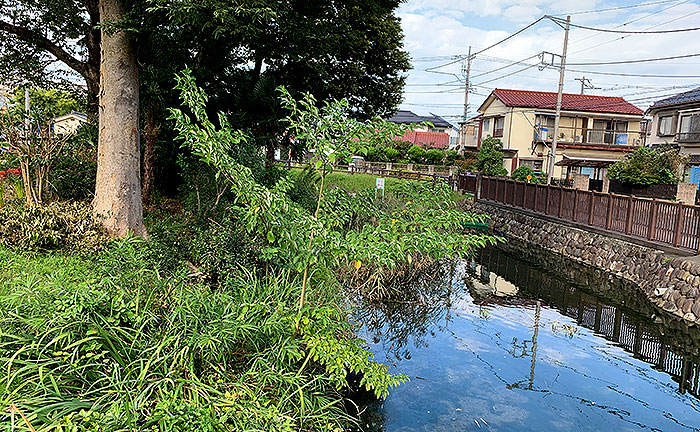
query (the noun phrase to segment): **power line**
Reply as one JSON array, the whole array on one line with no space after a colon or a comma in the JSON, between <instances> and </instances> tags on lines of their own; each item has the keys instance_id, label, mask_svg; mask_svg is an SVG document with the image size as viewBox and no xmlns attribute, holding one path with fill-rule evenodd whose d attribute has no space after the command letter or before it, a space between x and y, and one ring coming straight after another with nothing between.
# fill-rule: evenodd
<instances>
[{"instance_id":1,"label":"power line","mask_svg":"<svg viewBox=\"0 0 700 432\"><path fill-rule=\"evenodd\" d=\"M614 65L623 64L640 63L662 61L676 59L685 58L696 57L700 56L700 53L694 53L696 54L691 54L675 56L656 58L647 59L629 60L609 62L589 62L573 63L569 63L569 65L581 66L586 65Z\"/></svg>"},{"instance_id":2,"label":"power line","mask_svg":"<svg viewBox=\"0 0 700 432\"><path fill-rule=\"evenodd\" d=\"M538 56L539 54L540 53L536 54L518 61L515 61L507 65L479 74L472 76L472 78L474 78L493 73L516 65L523 64L528 64L523 62Z\"/></svg>"},{"instance_id":3,"label":"power line","mask_svg":"<svg viewBox=\"0 0 700 432\"><path fill-rule=\"evenodd\" d=\"M642 16L625 22L614 27L615 28L619 28L650 17L665 11L679 6L689 2L693 0L684 0L677 2L680 0L673 0L678 3L672 5L646 14ZM593 38L600 34L593 34L581 39L572 42L571 45ZM649 30L652 28L648 28L644 30Z\"/></svg>"},{"instance_id":4,"label":"power line","mask_svg":"<svg viewBox=\"0 0 700 432\"><path fill-rule=\"evenodd\" d=\"M547 17L548 16L542 16L533 22L529 24L525 27L497 42L472 54L473 57L484 52L510 39L525 31L534 26Z\"/></svg>"},{"instance_id":5,"label":"power line","mask_svg":"<svg viewBox=\"0 0 700 432\"><path fill-rule=\"evenodd\" d=\"M602 75L615 76L634 77L657 78L681 78L685 79L692 78L700 78L700 75L672 75L650 74L637 74L625 73L603 72L591 71L585 70L569 69L565 69L570 72L574 72L588 74Z\"/></svg>"},{"instance_id":6,"label":"power line","mask_svg":"<svg viewBox=\"0 0 700 432\"><path fill-rule=\"evenodd\" d=\"M660 30L650 31L638 31L626 30L604 29L585 26L573 24L569 24L573 27L594 31L609 33L634 34L658 34L675 33L696 31L700 30L700 27L696 27L679 29ZM561 26L561 19L556 17L550 16L546 16L558 25Z\"/></svg>"},{"instance_id":7,"label":"power line","mask_svg":"<svg viewBox=\"0 0 700 432\"><path fill-rule=\"evenodd\" d=\"M526 66L526 67L510 73L505 75L494 78L475 84L475 86L483 85L484 84L498 80L514 75L529 69L539 66L538 64L533 64Z\"/></svg>"},{"instance_id":8,"label":"power line","mask_svg":"<svg viewBox=\"0 0 700 432\"><path fill-rule=\"evenodd\" d=\"M564 13L560 15L580 15L585 14L605 12L617 10L636 8L655 5L674 2L679 0L659 0L661 1L656 1L624 6L606 8L594 10L590 10L574 12Z\"/></svg>"},{"instance_id":9,"label":"power line","mask_svg":"<svg viewBox=\"0 0 700 432\"><path fill-rule=\"evenodd\" d=\"M686 18L700 13L700 10L669 20L664 22L647 28L646 30L648 30L659 27L666 24ZM630 36L622 36L617 38L591 46L582 49L574 52L573 54L579 53L585 51L605 45L620 40L622 40ZM582 39L578 42L585 40L596 35L593 35L589 37Z\"/></svg>"}]
</instances>

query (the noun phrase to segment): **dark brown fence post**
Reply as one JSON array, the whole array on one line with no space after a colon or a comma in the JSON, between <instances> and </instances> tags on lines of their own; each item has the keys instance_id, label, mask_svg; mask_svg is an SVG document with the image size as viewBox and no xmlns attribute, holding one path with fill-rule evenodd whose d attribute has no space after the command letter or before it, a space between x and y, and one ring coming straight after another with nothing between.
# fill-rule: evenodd
<instances>
[{"instance_id":1,"label":"dark brown fence post","mask_svg":"<svg viewBox=\"0 0 700 432\"><path fill-rule=\"evenodd\" d=\"M679 201L677 208L678 213L675 222L676 224L675 229L674 242L674 246L679 246L681 242L683 224L684 222L684 214L683 203Z\"/></svg>"},{"instance_id":2,"label":"dark brown fence post","mask_svg":"<svg viewBox=\"0 0 700 432\"><path fill-rule=\"evenodd\" d=\"M595 199L595 194L593 191L589 191L590 194L589 205L588 225L593 225L593 218L594 214L593 210Z\"/></svg>"},{"instance_id":3,"label":"dark brown fence post","mask_svg":"<svg viewBox=\"0 0 700 432\"><path fill-rule=\"evenodd\" d=\"M573 208L572 221L577 221L578 200L578 195L579 191L578 189L574 189L574 199Z\"/></svg>"},{"instance_id":4,"label":"dark brown fence post","mask_svg":"<svg viewBox=\"0 0 700 432\"><path fill-rule=\"evenodd\" d=\"M537 202L538 188L536 184L534 186L534 193L532 209L530 210L536 211L537 207Z\"/></svg>"},{"instance_id":5,"label":"dark brown fence post","mask_svg":"<svg viewBox=\"0 0 700 432\"><path fill-rule=\"evenodd\" d=\"M649 230L648 235L648 239L652 240L656 237L655 235L657 220L658 203L655 197L652 201L650 211Z\"/></svg>"},{"instance_id":6,"label":"dark brown fence post","mask_svg":"<svg viewBox=\"0 0 700 432\"><path fill-rule=\"evenodd\" d=\"M564 190L562 186L561 185L558 187L559 195L559 199L558 208L557 217L561 218L563 202L564 194Z\"/></svg>"},{"instance_id":7,"label":"dark brown fence post","mask_svg":"<svg viewBox=\"0 0 700 432\"><path fill-rule=\"evenodd\" d=\"M516 200L517 182L513 181L512 188L512 202L513 206L515 206L517 205Z\"/></svg>"},{"instance_id":8,"label":"dark brown fence post","mask_svg":"<svg viewBox=\"0 0 700 432\"><path fill-rule=\"evenodd\" d=\"M626 234L630 234L633 214L632 215L633 200L632 196L628 196L628 205L626 221L625 232Z\"/></svg>"},{"instance_id":9,"label":"dark brown fence post","mask_svg":"<svg viewBox=\"0 0 700 432\"><path fill-rule=\"evenodd\" d=\"M545 210L545 214L550 214L550 195L551 187L548 185L546 185L546 197Z\"/></svg>"},{"instance_id":10,"label":"dark brown fence post","mask_svg":"<svg viewBox=\"0 0 700 432\"><path fill-rule=\"evenodd\" d=\"M610 229L611 228L612 218L613 194L608 194L608 204L606 218L606 229Z\"/></svg>"}]
</instances>

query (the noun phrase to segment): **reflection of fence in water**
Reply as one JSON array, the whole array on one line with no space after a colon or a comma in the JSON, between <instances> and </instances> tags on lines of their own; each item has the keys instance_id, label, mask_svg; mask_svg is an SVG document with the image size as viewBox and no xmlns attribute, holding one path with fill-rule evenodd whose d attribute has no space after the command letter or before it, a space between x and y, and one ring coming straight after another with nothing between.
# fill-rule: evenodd
<instances>
[{"instance_id":1,"label":"reflection of fence in water","mask_svg":"<svg viewBox=\"0 0 700 432\"><path fill-rule=\"evenodd\" d=\"M476 260L488 269L514 284L521 290L521 295L534 295L555 307L563 314L575 319L579 325L594 331L607 339L617 343L624 349L643 361L653 365L655 369L667 373L677 382L682 393L687 392L699 398L700 367L699 360L684 353L668 338L662 335L654 324L639 317L622 307L606 303L595 296L583 292L564 280L556 279L524 261L516 261L494 248L483 249Z\"/></svg>"}]
</instances>

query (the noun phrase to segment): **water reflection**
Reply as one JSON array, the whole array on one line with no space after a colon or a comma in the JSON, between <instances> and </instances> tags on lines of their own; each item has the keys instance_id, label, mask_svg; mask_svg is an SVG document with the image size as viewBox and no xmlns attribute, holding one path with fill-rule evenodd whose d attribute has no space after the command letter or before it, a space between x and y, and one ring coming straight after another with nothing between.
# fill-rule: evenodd
<instances>
[{"instance_id":1,"label":"water reflection","mask_svg":"<svg viewBox=\"0 0 700 432\"><path fill-rule=\"evenodd\" d=\"M357 319L379 360L386 359L395 369L410 376L413 381L393 391L387 401L369 407L363 421L363 430L612 430L700 430L700 403L698 399L698 332L666 319L633 294L633 288L597 272L547 257L545 266L541 257L524 257L520 251L510 252L492 248L483 250L474 260L440 268L419 282L405 287L400 301L360 305ZM657 313L657 322L647 318Z\"/></svg>"},{"instance_id":2,"label":"water reflection","mask_svg":"<svg viewBox=\"0 0 700 432\"><path fill-rule=\"evenodd\" d=\"M511 255L494 248L481 250L476 262L470 263L473 269L481 268L481 273L497 274L523 288L521 295L546 301L549 306L556 308L559 312L576 320L577 324L591 330L610 341L617 343L636 357L671 375L674 381L678 382L680 393L688 392L698 398L698 382L700 374L699 357L683 350L681 346L697 354L697 334L666 335L667 330L661 323L655 323L644 314L614 303L577 287L567 280L554 277L545 269L531 266L525 261L515 260ZM628 292L634 288L620 281L605 280L596 285L586 285L586 287L609 292L613 291L627 293L630 297L635 294ZM578 269L579 273L585 273L587 269ZM645 313L649 314L652 307L648 307Z\"/></svg>"}]
</instances>

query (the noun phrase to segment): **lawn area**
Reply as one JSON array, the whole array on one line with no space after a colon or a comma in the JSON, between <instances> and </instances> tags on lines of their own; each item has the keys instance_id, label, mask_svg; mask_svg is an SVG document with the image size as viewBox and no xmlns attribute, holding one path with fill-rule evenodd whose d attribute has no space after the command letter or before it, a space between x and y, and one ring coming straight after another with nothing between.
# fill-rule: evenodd
<instances>
[{"instance_id":1,"label":"lawn area","mask_svg":"<svg viewBox=\"0 0 700 432\"><path fill-rule=\"evenodd\" d=\"M334 172L327 175L325 180L326 186L331 186L340 187L351 192L358 192L366 189L375 188L376 184L376 178L379 176L368 174L352 174L340 172ZM385 184L386 189L401 183L407 182L412 180L406 180L386 177Z\"/></svg>"}]
</instances>

